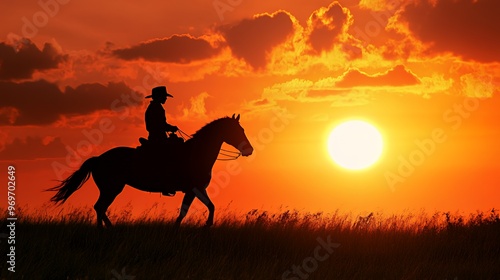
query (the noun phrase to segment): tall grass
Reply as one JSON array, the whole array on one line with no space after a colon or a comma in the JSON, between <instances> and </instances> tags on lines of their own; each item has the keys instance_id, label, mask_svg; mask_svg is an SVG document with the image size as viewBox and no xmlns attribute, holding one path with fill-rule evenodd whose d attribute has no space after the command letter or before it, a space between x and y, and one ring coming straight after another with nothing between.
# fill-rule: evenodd
<instances>
[{"instance_id":1,"label":"tall grass","mask_svg":"<svg viewBox=\"0 0 500 280\"><path fill-rule=\"evenodd\" d=\"M500 279L500 219L498 211L480 212L464 216L457 213L410 213L386 216L381 213L373 213L362 217L346 213L303 213L286 209L278 213L255 210L242 214L226 211L218 215L214 228L206 229L200 227L206 217L202 215L192 218L177 231L173 224L173 214L152 215L158 208L133 218L131 205L118 212L110 212L110 218L116 224L113 228L102 230L96 229L94 212L89 209L69 209L61 216L41 211L23 212L19 213L16 250L17 262L17 272L13 274L2 268L1 279L130 279L202 279ZM322 244L319 240L335 242L341 245L330 251L320 247L322 261L314 254ZM6 244L1 242L2 255L6 255Z\"/></svg>"}]
</instances>

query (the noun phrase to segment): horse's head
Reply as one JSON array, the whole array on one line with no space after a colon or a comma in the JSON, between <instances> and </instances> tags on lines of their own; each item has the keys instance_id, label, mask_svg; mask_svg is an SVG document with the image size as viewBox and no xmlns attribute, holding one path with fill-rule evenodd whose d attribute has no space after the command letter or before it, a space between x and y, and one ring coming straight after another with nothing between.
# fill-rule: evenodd
<instances>
[{"instance_id":1,"label":"horse's head","mask_svg":"<svg viewBox=\"0 0 500 280\"><path fill-rule=\"evenodd\" d=\"M240 115L236 116L236 118L234 114L229 120L230 126L227 131L224 137L224 142L234 147L240 151L243 156L250 156L253 152L253 148L250 143L244 131L239 122L240 118Z\"/></svg>"}]
</instances>

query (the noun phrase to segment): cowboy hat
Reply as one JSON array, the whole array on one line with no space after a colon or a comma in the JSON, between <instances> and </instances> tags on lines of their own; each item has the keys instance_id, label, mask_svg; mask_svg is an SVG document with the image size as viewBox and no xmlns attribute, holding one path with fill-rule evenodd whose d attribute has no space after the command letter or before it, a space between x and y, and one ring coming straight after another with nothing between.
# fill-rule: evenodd
<instances>
[{"instance_id":1,"label":"cowboy hat","mask_svg":"<svg viewBox=\"0 0 500 280\"><path fill-rule=\"evenodd\" d=\"M152 89L152 94L145 97L146 98L152 98L164 96L173 97L172 95L168 93L165 86L159 86Z\"/></svg>"}]
</instances>

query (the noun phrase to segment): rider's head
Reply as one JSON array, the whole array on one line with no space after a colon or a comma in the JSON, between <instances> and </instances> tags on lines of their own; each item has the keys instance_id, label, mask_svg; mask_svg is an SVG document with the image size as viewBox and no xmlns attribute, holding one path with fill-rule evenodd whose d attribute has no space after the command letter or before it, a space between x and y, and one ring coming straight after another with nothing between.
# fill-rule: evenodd
<instances>
[{"instance_id":1,"label":"rider's head","mask_svg":"<svg viewBox=\"0 0 500 280\"><path fill-rule=\"evenodd\" d=\"M148 98L153 98L154 101L164 104L167 98L168 97L173 97L172 95L168 93L165 86L159 86L152 89L152 94L148 96L145 97Z\"/></svg>"}]
</instances>

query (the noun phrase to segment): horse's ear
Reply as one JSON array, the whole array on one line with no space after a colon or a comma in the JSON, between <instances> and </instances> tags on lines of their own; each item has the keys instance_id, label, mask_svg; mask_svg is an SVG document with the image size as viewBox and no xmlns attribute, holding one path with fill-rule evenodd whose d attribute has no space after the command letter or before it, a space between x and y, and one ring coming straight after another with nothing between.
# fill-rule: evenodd
<instances>
[{"instance_id":1,"label":"horse's ear","mask_svg":"<svg viewBox=\"0 0 500 280\"><path fill-rule=\"evenodd\" d=\"M241 120L240 119L240 114L238 114L238 116L236 118L237 121Z\"/></svg>"},{"instance_id":2,"label":"horse's ear","mask_svg":"<svg viewBox=\"0 0 500 280\"><path fill-rule=\"evenodd\" d=\"M235 114L233 114L231 118L234 119L235 119Z\"/></svg>"}]
</instances>

